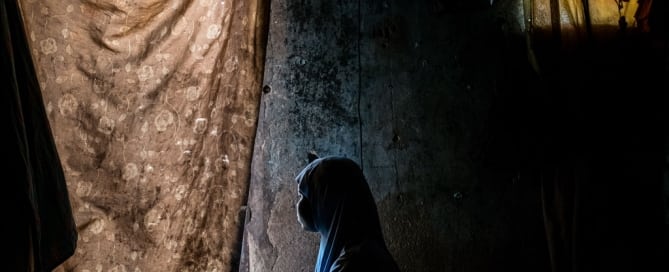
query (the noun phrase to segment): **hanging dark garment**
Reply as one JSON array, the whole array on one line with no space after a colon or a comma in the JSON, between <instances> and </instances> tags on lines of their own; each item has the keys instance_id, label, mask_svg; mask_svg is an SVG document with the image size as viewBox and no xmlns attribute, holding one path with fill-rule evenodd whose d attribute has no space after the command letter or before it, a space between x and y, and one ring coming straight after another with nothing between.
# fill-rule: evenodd
<instances>
[{"instance_id":1,"label":"hanging dark garment","mask_svg":"<svg viewBox=\"0 0 669 272\"><path fill-rule=\"evenodd\" d=\"M298 203L298 218L306 230L319 232L321 236L320 247L315 272L383 271L388 272L400 271L386 246L381 228L376 205L367 183L359 166L351 160L343 157L326 157L314 160L304 168L296 178L301 199Z\"/></svg>"},{"instance_id":2,"label":"hanging dark garment","mask_svg":"<svg viewBox=\"0 0 669 272\"><path fill-rule=\"evenodd\" d=\"M646 7L637 16L648 19L646 29L630 24L595 24L589 39L565 39L577 29L562 26L561 38L545 35L536 39L546 46L534 61L543 64L542 77L535 88L542 98L537 100L538 118L533 130L538 131L538 142L530 168L536 169L541 186L542 209L551 268L552 272L595 271L667 271L666 246L661 244L666 233L663 215L662 176L666 156L664 150L666 115L663 103L667 87L662 85L666 74L666 34L657 20L667 14L658 4L668 1L653 1L653 7ZM550 6L553 13L560 7ZM595 11L596 4L588 8Z\"/></svg>"},{"instance_id":3,"label":"hanging dark garment","mask_svg":"<svg viewBox=\"0 0 669 272\"><path fill-rule=\"evenodd\" d=\"M3 138L7 141L4 145L7 151L3 153L5 170L3 197L8 203L3 208L3 223L7 232L2 234L10 241L3 244L3 254L7 259L2 262L3 271L51 271L72 255L76 247L77 233L71 209L63 171L48 121L25 33L21 13L16 0L0 1L0 39L2 43L2 51L0 59L2 67L2 98Z\"/></svg>"}]
</instances>

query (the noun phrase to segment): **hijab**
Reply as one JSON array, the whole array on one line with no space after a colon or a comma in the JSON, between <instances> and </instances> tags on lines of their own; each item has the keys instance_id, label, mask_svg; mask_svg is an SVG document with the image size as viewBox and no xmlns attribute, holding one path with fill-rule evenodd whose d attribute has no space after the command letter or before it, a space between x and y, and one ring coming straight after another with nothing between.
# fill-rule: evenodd
<instances>
[{"instance_id":1,"label":"hijab","mask_svg":"<svg viewBox=\"0 0 669 272\"><path fill-rule=\"evenodd\" d=\"M374 271L400 271L386 246L379 221L376 204L360 167L353 160L343 157L331 156L313 159L296 177L300 199L297 205L298 219L305 230L318 232L321 237L315 272Z\"/></svg>"}]
</instances>

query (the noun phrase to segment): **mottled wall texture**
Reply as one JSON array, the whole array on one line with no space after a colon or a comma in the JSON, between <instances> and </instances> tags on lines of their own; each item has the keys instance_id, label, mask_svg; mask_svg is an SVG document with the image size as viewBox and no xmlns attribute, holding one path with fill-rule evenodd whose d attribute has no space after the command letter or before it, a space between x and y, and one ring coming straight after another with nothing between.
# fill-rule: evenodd
<instances>
[{"instance_id":1,"label":"mottled wall texture","mask_svg":"<svg viewBox=\"0 0 669 272\"><path fill-rule=\"evenodd\" d=\"M318 248L318 235L301 231L294 211L297 198L294 177L307 164L307 152L347 156L361 164L378 205L383 229L389 248L403 271L552 271L612 271L619 265L633 271L661 264L662 233L669 229L662 216L662 171L668 171L661 140L662 104L662 71L666 72L666 56L645 48L630 36L615 40L619 15L613 1L589 1L602 7L591 12L591 19L598 27L588 34L581 1L559 0L457 1L366 1L272 0L266 62L243 245L242 271L313 271ZM646 67L622 76L615 67Z\"/></svg>"},{"instance_id":2,"label":"mottled wall texture","mask_svg":"<svg viewBox=\"0 0 669 272\"><path fill-rule=\"evenodd\" d=\"M542 234L538 195L520 193L516 172L485 176L485 156L490 153L493 132L501 126L496 120L495 100L504 99L497 90L511 81L512 70L526 71L527 67L506 62L515 58L525 61L523 40L519 38L522 6L518 1L493 9L488 1L272 1L264 83L253 163L242 267L249 271L312 271L318 248L318 235L301 231L295 215L296 191L294 177L307 162L307 152L314 151L322 155L340 155L349 157L361 164L378 205L382 223L389 247L403 271L495 271L528 253L525 265L530 267L543 261L531 253L547 249L534 236ZM536 225L527 227L537 233L514 228L512 220L516 215L534 219Z\"/></svg>"},{"instance_id":3,"label":"mottled wall texture","mask_svg":"<svg viewBox=\"0 0 669 272\"><path fill-rule=\"evenodd\" d=\"M23 0L21 6L47 112L65 172L79 234L76 254L59 268L66 271L231 271L239 259L240 209L245 200L256 124L264 59L264 45L267 8L264 1L205 0L139 1L110 0L104 1L47 1Z\"/></svg>"}]
</instances>

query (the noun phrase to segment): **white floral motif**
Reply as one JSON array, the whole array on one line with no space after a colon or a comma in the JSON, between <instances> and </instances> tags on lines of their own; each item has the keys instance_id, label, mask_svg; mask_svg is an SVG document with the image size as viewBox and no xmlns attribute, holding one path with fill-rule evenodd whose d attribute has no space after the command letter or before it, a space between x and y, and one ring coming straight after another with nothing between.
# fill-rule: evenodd
<instances>
[{"instance_id":1,"label":"white floral motif","mask_svg":"<svg viewBox=\"0 0 669 272\"><path fill-rule=\"evenodd\" d=\"M62 29L61 33L63 37L63 38L67 39L69 36L69 29L65 28L63 29Z\"/></svg>"},{"instance_id":2,"label":"white floral motif","mask_svg":"<svg viewBox=\"0 0 669 272\"><path fill-rule=\"evenodd\" d=\"M43 54L48 55L56 52L57 50L57 45L55 39L51 38L47 38L41 41L40 42L40 47Z\"/></svg>"},{"instance_id":3,"label":"white floral motif","mask_svg":"<svg viewBox=\"0 0 669 272\"><path fill-rule=\"evenodd\" d=\"M195 124L193 128L193 132L197 134L201 134L204 133L207 127L207 124L208 120L204 118L198 118L195 120Z\"/></svg>"},{"instance_id":4,"label":"white floral motif","mask_svg":"<svg viewBox=\"0 0 669 272\"><path fill-rule=\"evenodd\" d=\"M193 44L189 46L189 51L192 53L198 52L198 51L202 50L202 46L197 44Z\"/></svg>"},{"instance_id":5,"label":"white floral motif","mask_svg":"<svg viewBox=\"0 0 669 272\"><path fill-rule=\"evenodd\" d=\"M179 201L180 200L182 200L186 191L186 187L183 185L179 185L176 190L176 191L174 195L175 199Z\"/></svg>"},{"instance_id":6,"label":"white floral motif","mask_svg":"<svg viewBox=\"0 0 669 272\"><path fill-rule=\"evenodd\" d=\"M150 78L153 77L153 67L148 65L144 65L138 70L137 71L138 79L141 81L145 81Z\"/></svg>"},{"instance_id":7,"label":"white floral motif","mask_svg":"<svg viewBox=\"0 0 669 272\"><path fill-rule=\"evenodd\" d=\"M157 130L161 132L166 131L168 127L169 126L174 122L174 118L172 113L171 112L166 110L162 110L155 118L154 120L154 124Z\"/></svg>"},{"instance_id":8,"label":"white floral motif","mask_svg":"<svg viewBox=\"0 0 669 272\"><path fill-rule=\"evenodd\" d=\"M208 28L207 34L207 38L210 39L217 39L221 32L221 26L216 24L211 24Z\"/></svg>"},{"instance_id":9,"label":"white floral motif","mask_svg":"<svg viewBox=\"0 0 669 272\"><path fill-rule=\"evenodd\" d=\"M88 182L79 182L77 185L76 191L75 191L78 196L85 196L89 195L92 190L92 183Z\"/></svg>"},{"instance_id":10,"label":"white floral motif","mask_svg":"<svg viewBox=\"0 0 669 272\"><path fill-rule=\"evenodd\" d=\"M147 173L152 173L154 171L154 167L150 164L148 164L144 166L144 171ZM150 154L149 156L151 156Z\"/></svg>"},{"instance_id":11,"label":"white floral motif","mask_svg":"<svg viewBox=\"0 0 669 272\"><path fill-rule=\"evenodd\" d=\"M165 243L165 247L170 250L178 248L177 247L177 242L173 240L166 240Z\"/></svg>"},{"instance_id":12,"label":"white floral motif","mask_svg":"<svg viewBox=\"0 0 669 272\"><path fill-rule=\"evenodd\" d=\"M196 86L191 86L186 89L186 94L187 100L192 101L193 101L197 100L200 96L200 88Z\"/></svg>"},{"instance_id":13,"label":"white floral motif","mask_svg":"<svg viewBox=\"0 0 669 272\"><path fill-rule=\"evenodd\" d=\"M60 114L64 116L74 116L78 108L79 103L77 99L72 95L70 94L64 94L60 99L58 105Z\"/></svg>"},{"instance_id":14,"label":"white floral motif","mask_svg":"<svg viewBox=\"0 0 669 272\"><path fill-rule=\"evenodd\" d=\"M228 156L229 155L224 155L224 156L217 158L214 163L214 168L216 172L220 172L228 168L230 163Z\"/></svg>"},{"instance_id":15,"label":"white floral motif","mask_svg":"<svg viewBox=\"0 0 669 272\"><path fill-rule=\"evenodd\" d=\"M149 230L150 230L160 222L160 215L158 210L155 209L151 209L145 216L144 221L145 227Z\"/></svg>"},{"instance_id":16,"label":"white floral motif","mask_svg":"<svg viewBox=\"0 0 669 272\"><path fill-rule=\"evenodd\" d=\"M136 164L132 163L127 163L123 169L122 174L122 179L127 181L132 179L138 176L139 172L138 166Z\"/></svg>"},{"instance_id":17,"label":"white floral motif","mask_svg":"<svg viewBox=\"0 0 669 272\"><path fill-rule=\"evenodd\" d=\"M99 220L95 220L90 226L90 231L95 234L99 234L100 233L104 230L105 222L103 219L97 219Z\"/></svg>"},{"instance_id":18,"label":"white floral motif","mask_svg":"<svg viewBox=\"0 0 669 272\"><path fill-rule=\"evenodd\" d=\"M223 271L222 266L223 268L223 264L218 260L209 260L208 264L207 265L207 271L214 272L221 272Z\"/></svg>"},{"instance_id":19,"label":"white floral motif","mask_svg":"<svg viewBox=\"0 0 669 272\"><path fill-rule=\"evenodd\" d=\"M111 134L115 126L114 120L108 117L104 116L102 116L99 121L97 130L102 133L107 135Z\"/></svg>"}]
</instances>

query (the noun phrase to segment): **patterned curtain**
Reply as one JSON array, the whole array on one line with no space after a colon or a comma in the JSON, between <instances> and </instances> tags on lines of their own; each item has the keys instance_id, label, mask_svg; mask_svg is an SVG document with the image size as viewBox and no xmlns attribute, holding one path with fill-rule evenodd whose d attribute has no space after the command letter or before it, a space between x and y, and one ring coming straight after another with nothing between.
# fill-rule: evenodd
<instances>
[{"instance_id":1,"label":"patterned curtain","mask_svg":"<svg viewBox=\"0 0 669 272\"><path fill-rule=\"evenodd\" d=\"M263 71L267 1L203 0L136 1L120 0L21 0L21 6L46 110L63 166L79 236L75 254L58 269L70 271L231 271L239 257L240 226L243 221L240 210L245 202Z\"/></svg>"}]
</instances>

